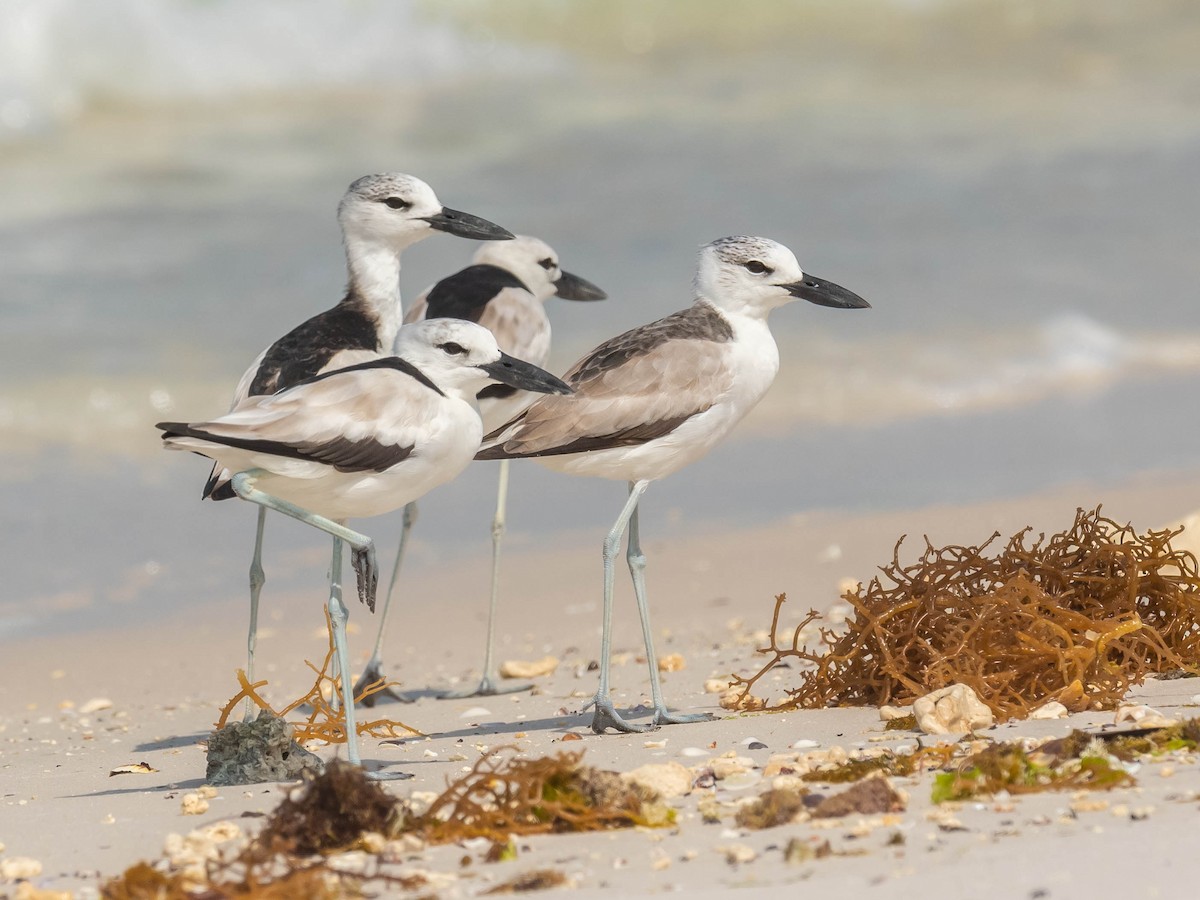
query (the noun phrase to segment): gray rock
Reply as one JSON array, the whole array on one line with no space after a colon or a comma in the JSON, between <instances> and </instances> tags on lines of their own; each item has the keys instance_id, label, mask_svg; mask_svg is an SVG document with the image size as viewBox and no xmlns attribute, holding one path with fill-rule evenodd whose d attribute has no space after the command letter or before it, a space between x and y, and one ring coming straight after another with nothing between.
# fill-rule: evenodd
<instances>
[{"instance_id":1,"label":"gray rock","mask_svg":"<svg viewBox=\"0 0 1200 900\"><path fill-rule=\"evenodd\" d=\"M256 719L249 723L233 722L211 735L208 741L206 779L209 784L219 786L273 782L298 779L305 770L320 775L324 770L324 763L319 757L300 746L293 738L291 726L267 710L262 710Z\"/></svg>"}]
</instances>

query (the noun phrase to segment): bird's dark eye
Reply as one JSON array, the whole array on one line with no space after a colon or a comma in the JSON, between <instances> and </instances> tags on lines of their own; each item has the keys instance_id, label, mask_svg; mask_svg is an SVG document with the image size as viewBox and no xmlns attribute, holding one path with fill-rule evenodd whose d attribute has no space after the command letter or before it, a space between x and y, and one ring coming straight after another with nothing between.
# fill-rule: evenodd
<instances>
[{"instance_id":1,"label":"bird's dark eye","mask_svg":"<svg viewBox=\"0 0 1200 900\"><path fill-rule=\"evenodd\" d=\"M439 349L450 355L462 355L467 353L466 349L461 345L455 342L447 342L439 345Z\"/></svg>"},{"instance_id":2,"label":"bird's dark eye","mask_svg":"<svg viewBox=\"0 0 1200 900\"><path fill-rule=\"evenodd\" d=\"M547 270L552 270L555 266L555 261L551 258L546 258L539 261L539 265L543 268Z\"/></svg>"},{"instance_id":3,"label":"bird's dark eye","mask_svg":"<svg viewBox=\"0 0 1200 900\"><path fill-rule=\"evenodd\" d=\"M757 260L751 260L745 263L744 262L744 267L750 272L754 274L769 274L774 270Z\"/></svg>"},{"instance_id":4,"label":"bird's dark eye","mask_svg":"<svg viewBox=\"0 0 1200 900\"><path fill-rule=\"evenodd\" d=\"M390 208L398 210L405 210L411 207L411 203L399 197L388 197L383 202Z\"/></svg>"}]
</instances>

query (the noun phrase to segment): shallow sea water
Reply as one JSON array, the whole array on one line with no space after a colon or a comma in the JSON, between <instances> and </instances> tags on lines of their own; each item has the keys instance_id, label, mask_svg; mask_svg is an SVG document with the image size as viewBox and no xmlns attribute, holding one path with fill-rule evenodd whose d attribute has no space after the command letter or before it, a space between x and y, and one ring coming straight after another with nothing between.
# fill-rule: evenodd
<instances>
[{"instance_id":1,"label":"shallow sea water","mask_svg":"<svg viewBox=\"0 0 1200 900\"><path fill-rule=\"evenodd\" d=\"M339 65L300 77L304 55L293 47L255 68L246 54L209 59L226 77L199 83L188 29L240 14L229 4L164 3L161 22L146 24L152 6L129 1L125 12L150 32L175 35L174 55L118 45L71 69L62 62L76 38L47 18L40 81L0 67L0 240L0 497L6 577L0 599L0 639L38 631L99 627L242 591L254 515L233 503L198 504L205 463L159 450L153 421L214 416L259 348L337 299L345 278L333 210L347 182L363 172L398 169L425 177L446 203L552 241L566 267L604 286L606 304L553 304L559 369L604 337L688 304L695 248L724 233L762 233L792 246L805 268L865 295L875 308L856 314L796 305L773 315L784 365L772 394L723 448L647 494L646 532L656 538L683 538L690 528L760 524L819 508L866 510L1002 497L1073 481L1112 482L1143 472L1200 466L1200 427L1190 413L1200 378L1200 191L1200 80L1186 48L1200 21L1190 5L1158 0L1133 15L1117 4L888 3L884 26L864 26L863 5L775 4L782 21L733 22L719 4L660 4L648 19L632 4L504 4L400 4L399 14L366 4L399 49L425 47L401 66L373 43L359 70ZM510 525L518 541L591 528L599 542L623 493L619 485L567 479L528 465L515 469ZM414 564L436 565L486 548L495 467L479 465L427 501ZM324 538L292 523L274 522L268 537L268 575L283 587L322 577ZM405 253L402 289L407 297L467 262L473 245L439 236ZM332 4L307 37L333 55L366 39L345 8ZM387 558L399 522L366 523ZM122 77L117 52L139 61Z\"/></svg>"}]
</instances>

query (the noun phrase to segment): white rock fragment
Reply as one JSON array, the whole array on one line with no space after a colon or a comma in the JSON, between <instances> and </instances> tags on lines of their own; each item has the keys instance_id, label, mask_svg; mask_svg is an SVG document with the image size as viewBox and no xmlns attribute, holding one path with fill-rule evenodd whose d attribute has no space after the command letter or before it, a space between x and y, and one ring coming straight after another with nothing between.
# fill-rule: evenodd
<instances>
[{"instance_id":1,"label":"white rock fragment","mask_svg":"<svg viewBox=\"0 0 1200 900\"><path fill-rule=\"evenodd\" d=\"M1040 720L1066 718L1069 712L1063 704L1057 701L1050 701L1032 710L1027 718Z\"/></svg>"},{"instance_id":2,"label":"white rock fragment","mask_svg":"<svg viewBox=\"0 0 1200 900\"><path fill-rule=\"evenodd\" d=\"M656 792L665 799L682 796L690 792L692 788L693 775L690 770L677 762L672 761L664 763L656 763L644 765L630 772L621 774L622 779Z\"/></svg>"},{"instance_id":3,"label":"white rock fragment","mask_svg":"<svg viewBox=\"0 0 1200 900\"><path fill-rule=\"evenodd\" d=\"M742 790L756 786L763 780L763 776L759 772L751 771L732 774L728 776L721 781L721 786L724 790L735 791Z\"/></svg>"},{"instance_id":4,"label":"white rock fragment","mask_svg":"<svg viewBox=\"0 0 1200 900\"><path fill-rule=\"evenodd\" d=\"M100 697L89 699L78 709L79 715L88 715L100 711L110 709L113 705L111 699Z\"/></svg>"},{"instance_id":5,"label":"white rock fragment","mask_svg":"<svg viewBox=\"0 0 1200 900\"><path fill-rule=\"evenodd\" d=\"M967 685L959 683L930 693L916 700L913 705L913 713L920 729L929 734L955 734L966 733L990 727L995 723L992 712Z\"/></svg>"},{"instance_id":6,"label":"white rock fragment","mask_svg":"<svg viewBox=\"0 0 1200 900\"><path fill-rule=\"evenodd\" d=\"M671 653L659 657L657 661L657 666L659 671L665 673L669 673L683 670L686 666L686 659L682 654L676 653Z\"/></svg>"},{"instance_id":7,"label":"white rock fragment","mask_svg":"<svg viewBox=\"0 0 1200 900\"><path fill-rule=\"evenodd\" d=\"M492 714L490 710L477 706L469 709L460 714L459 718L466 719L481 719Z\"/></svg>"},{"instance_id":8,"label":"white rock fragment","mask_svg":"<svg viewBox=\"0 0 1200 900\"><path fill-rule=\"evenodd\" d=\"M545 676L552 674L560 663L556 657L549 655L541 659L533 661L513 660L507 660L500 666L500 675L504 678L531 678Z\"/></svg>"},{"instance_id":9,"label":"white rock fragment","mask_svg":"<svg viewBox=\"0 0 1200 900\"><path fill-rule=\"evenodd\" d=\"M201 815L207 812L209 808L208 801L195 792L189 792L184 794L181 800L181 814L186 815Z\"/></svg>"},{"instance_id":10,"label":"white rock fragment","mask_svg":"<svg viewBox=\"0 0 1200 900\"><path fill-rule=\"evenodd\" d=\"M11 881L20 880L26 880L38 877L42 874L42 865L40 861L27 857L14 857L0 861L0 878Z\"/></svg>"},{"instance_id":11,"label":"white rock fragment","mask_svg":"<svg viewBox=\"0 0 1200 900\"><path fill-rule=\"evenodd\" d=\"M709 755L709 751L698 747L684 747L679 752L681 756L690 757L706 757Z\"/></svg>"},{"instance_id":12,"label":"white rock fragment","mask_svg":"<svg viewBox=\"0 0 1200 900\"><path fill-rule=\"evenodd\" d=\"M1164 728L1177 724L1178 720L1164 716L1160 711L1146 705L1123 705L1117 709L1114 719L1114 724L1120 724L1124 722L1130 722L1144 728Z\"/></svg>"},{"instance_id":13,"label":"white rock fragment","mask_svg":"<svg viewBox=\"0 0 1200 900\"><path fill-rule=\"evenodd\" d=\"M905 717L914 713L912 707L884 705L879 708L880 720L886 722Z\"/></svg>"},{"instance_id":14,"label":"white rock fragment","mask_svg":"<svg viewBox=\"0 0 1200 900\"><path fill-rule=\"evenodd\" d=\"M754 769L756 765L752 758L733 755L713 758L707 766L719 781Z\"/></svg>"},{"instance_id":15,"label":"white rock fragment","mask_svg":"<svg viewBox=\"0 0 1200 900\"><path fill-rule=\"evenodd\" d=\"M437 792L429 791L413 791L409 797L409 802L415 815L421 815L426 812L439 795Z\"/></svg>"},{"instance_id":16,"label":"white rock fragment","mask_svg":"<svg viewBox=\"0 0 1200 900\"><path fill-rule=\"evenodd\" d=\"M799 750L806 750L816 748L820 746L819 742L809 739L800 739L790 744L790 749Z\"/></svg>"}]
</instances>

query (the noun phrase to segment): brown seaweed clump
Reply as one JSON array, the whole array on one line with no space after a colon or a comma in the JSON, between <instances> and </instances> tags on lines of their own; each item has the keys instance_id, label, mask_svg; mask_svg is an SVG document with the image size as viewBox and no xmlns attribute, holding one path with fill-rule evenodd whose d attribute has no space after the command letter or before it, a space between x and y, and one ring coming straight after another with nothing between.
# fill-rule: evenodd
<instances>
[{"instance_id":1,"label":"brown seaweed clump","mask_svg":"<svg viewBox=\"0 0 1200 900\"><path fill-rule=\"evenodd\" d=\"M337 759L329 762L323 776L312 779L295 793L285 798L276 808L259 836L259 841L286 846L292 852L302 855L323 854L351 847L369 832L392 838L403 830L405 820L402 805L377 782L369 780L359 766Z\"/></svg>"},{"instance_id":2,"label":"brown seaweed clump","mask_svg":"<svg viewBox=\"0 0 1200 900\"><path fill-rule=\"evenodd\" d=\"M553 757L520 760L510 746L481 757L472 770L451 783L422 816L413 815L408 805L368 778L361 768L337 759L278 805L257 835L228 852L212 854L199 873L178 867L166 858L155 863L139 862L101 887L104 900L175 900L236 897L270 900L304 897L319 900L361 896L367 883L413 890L423 885L418 876L392 876L381 868L381 858L371 854L379 842L410 835L430 844L443 844L473 837L488 837L501 860L512 836L599 830L638 826L665 826L674 822L674 814L653 792L625 781L617 774L579 765L583 753L563 753ZM374 864L351 874L330 864L330 854L357 849L366 851ZM507 891L522 891L557 885L560 873L546 871L510 882Z\"/></svg>"},{"instance_id":3,"label":"brown seaweed clump","mask_svg":"<svg viewBox=\"0 0 1200 900\"><path fill-rule=\"evenodd\" d=\"M472 770L453 782L411 826L429 843L447 843L481 836L502 844L514 835L591 831L638 826L664 826L674 822L674 810L660 803L656 793L624 780L617 774L579 765L583 753L564 752L552 757L522 759L515 756L515 748L503 748L479 759Z\"/></svg>"},{"instance_id":4,"label":"brown seaweed clump","mask_svg":"<svg viewBox=\"0 0 1200 900\"><path fill-rule=\"evenodd\" d=\"M734 676L746 695L762 676L784 659L794 658L809 664L799 671L800 684L769 709L821 708L825 706L903 704L953 683L966 683L1000 720L1023 716L1047 701L1058 700L1072 710L1112 707L1149 674L1181 670L1200 673L1200 575L1194 554L1170 546L1182 529L1139 533L1104 516L1080 509L1069 530L1031 540L1031 527L1014 534L999 552L987 552L999 533L980 545L934 547L926 537L924 553L913 564L900 563L901 537L892 559L865 588L860 584L842 596L854 611L842 630L821 626L816 648L801 645L801 632L821 617L811 610L787 641L779 637L779 615L785 596L776 597L767 664L749 679Z\"/></svg>"},{"instance_id":5,"label":"brown seaweed clump","mask_svg":"<svg viewBox=\"0 0 1200 900\"><path fill-rule=\"evenodd\" d=\"M936 776L932 790L932 800L936 803L993 795L1001 791L1016 794L1070 790L1108 790L1135 785L1134 779L1127 772L1111 763L1107 755L1090 752L1089 746L1064 746L1061 755L1047 751L1047 744L1030 753L1018 742L993 744L965 759L955 771L941 773Z\"/></svg>"}]
</instances>

